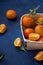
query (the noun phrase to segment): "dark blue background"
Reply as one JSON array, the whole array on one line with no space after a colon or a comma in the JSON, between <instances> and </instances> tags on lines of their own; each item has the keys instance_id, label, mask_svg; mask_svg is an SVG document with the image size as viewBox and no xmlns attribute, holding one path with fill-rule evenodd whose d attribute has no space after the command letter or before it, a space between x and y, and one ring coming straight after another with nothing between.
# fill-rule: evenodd
<instances>
[{"instance_id":1,"label":"dark blue background","mask_svg":"<svg viewBox=\"0 0 43 65\"><path fill-rule=\"evenodd\" d=\"M35 61L33 57L35 56L38 51L37 50L33 51L28 51L24 52L17 49L13 46L13 40L14 42L15 38L19 37L22 38L22 37L20 26L20 18L23 14L28 13L29 13L29 9L32 8L37 7L35 6L40 5L40 7L38 11L38 12L42 12L43 14L43 0L0 0L0 23L5 23L7 27L7 31L4 35L0 35L0 53L6 54L6 58L4 58L3 62L0 62L0 65L43 65L43 62L39 62ZM12 9L16 10L17 14L17 19L12 21L7 19L5 14L7 10L10 10L8 9ZM24 39L22 39L22 40L23 40Z\"/></svg>"}]
</instances>

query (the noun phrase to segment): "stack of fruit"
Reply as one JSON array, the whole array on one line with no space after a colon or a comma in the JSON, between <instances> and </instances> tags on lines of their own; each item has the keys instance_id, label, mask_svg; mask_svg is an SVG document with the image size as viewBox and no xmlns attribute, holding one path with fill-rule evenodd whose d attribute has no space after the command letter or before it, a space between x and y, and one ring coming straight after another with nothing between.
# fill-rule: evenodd
<instances>
[{"instance_id":1,"label":"stack of fruit","mask_svg":"<svg viewBox=\"0 0 43 65\"><path fill-rule=\"evenodd\" d=\"M22 20L23 32L26 39L31 40L31 41L40 41L40 42L43 42L43 16L39 14L36 13L37 8L35 8L34 10L31 10L31 13L28 15L23 16ZM36 10L35 10L36 9ZM35 13L34 13L35 12Z\"/></svg>"}]
</instances>

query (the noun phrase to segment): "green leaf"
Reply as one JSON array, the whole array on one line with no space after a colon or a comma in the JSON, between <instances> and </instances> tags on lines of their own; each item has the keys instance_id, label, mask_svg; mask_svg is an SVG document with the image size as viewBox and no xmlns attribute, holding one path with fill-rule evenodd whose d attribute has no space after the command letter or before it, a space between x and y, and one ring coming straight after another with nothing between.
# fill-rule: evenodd
<instances>
[{"instance_id":1,"label":"green leaf","mask_svg":"<svg viewBox=\"0 0 43 65\"><path fill-rule=\"evenodd\" d=\"M43 22L36 22L36 24L40 24L43 25Z\"/></svg>"},{"instance_id":2,"label":"green leaf","mask_svg":"<svg viewBox=\"0 0 43 65\"><path fill-rule=\"evenodd\" d=\"M21 45L20 50L25 51L26 51L23 45L22 47Z\"/></svg>"},{"instance_id":3,"label":"green leaf","mask_svg":"<svg viewBox=\"0 0 43 65\"><path fill-rule=\"evenodd\" d=\"M35 8L34 9L35 11L39 9L40 5L39 5Z\"/></svg>"},{"instance_id":4,"label":"green leaf","mask_svg":"<svg viewBox=\"0 0 43 65\"><path fill-rule=\"evenodd\" d=\"M28 9L32 12L34 10L30 9Z\"/></svg>"},{"instance_id":5,"label":"green leaf","mask_svg":"<svg viewBox=\"0 0 43 65\"><path fill-rule=\"evenodd\" d=\"M35 15L36 14L38 9L40 6L38 5L37 7L33 9L28 9L30 10L30 14Z\"/></svg>"},{"instance_id":6,"label":"green leaf","mask_svg":"<svg viewBox=\"0 0 43 65\"><path fill-rule=\"evenodd\" d=\"M0 55L0 60L2 60L3 59L5 55L1 54Z\"/></svg>"}]
</instances>

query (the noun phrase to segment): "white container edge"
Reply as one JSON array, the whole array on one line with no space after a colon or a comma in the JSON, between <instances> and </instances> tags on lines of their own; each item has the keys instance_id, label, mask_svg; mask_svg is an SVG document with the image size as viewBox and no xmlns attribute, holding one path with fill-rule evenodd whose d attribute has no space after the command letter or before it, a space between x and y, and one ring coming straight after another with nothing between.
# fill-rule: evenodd
<instances>
[{"instance_id":1,"label":"white container edge","mask_svg":"<svg viewBox=\"0 0 43 65\"><path fill-rule=\"evenodd\" d=\"M22 20L23 16L28 15L30 14L25 14L21 16L20 23L21 30L24 42L26 42L26 49L29 50L34 50L39 49L43 49L43 42L32 41L25 39L23 32L22 25ZM43 15L43 13L36 13L42 15ZM24 44L25 46L25 43Z\"/></svg>"}]
</instances>

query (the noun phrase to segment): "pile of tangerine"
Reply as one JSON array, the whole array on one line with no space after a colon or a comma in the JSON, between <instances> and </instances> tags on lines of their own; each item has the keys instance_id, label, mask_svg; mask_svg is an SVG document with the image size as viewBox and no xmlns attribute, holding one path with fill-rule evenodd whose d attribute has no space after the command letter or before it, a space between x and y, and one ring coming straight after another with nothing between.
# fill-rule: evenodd
<instances>
[{"instance_id":1,"label":"pile of tangerine","mask_svg":"<svg viewBox=\"0 0 43 65\"><path fill-rule=\"evenodd\" d=\"M23 16L22 21L23 29L24 37L29 40L34 41L38 41L43 42L43 16L39 14L35 14L37 15L33 17L30 13L30 15L27 15Z\"/></svg>"}]
</instances>

